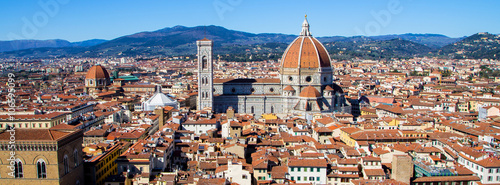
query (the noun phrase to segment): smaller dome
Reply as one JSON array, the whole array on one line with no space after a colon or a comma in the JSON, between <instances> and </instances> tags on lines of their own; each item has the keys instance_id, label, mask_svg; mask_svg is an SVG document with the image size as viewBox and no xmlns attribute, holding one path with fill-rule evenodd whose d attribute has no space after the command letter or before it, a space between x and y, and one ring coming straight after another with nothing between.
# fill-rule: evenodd
<instances>
[{"instance_id":1,"label":"smaller dome","mask_svg":"<svg viewBox=\"0 0 500 185\"><path fill-rule=\"evenodd\" d=\"M86 75L86 79L101 79L105 78L108 79L110 78L109 74L105 68L100 65L96 65L94 66L88 70Z\"/></svg>"},{"instance_id":2,"label":"smaller dome","mask_svg":"<svg viewBox=\"0 0 500 185\"><path fill-rule=\"evenodd\" d=\"M334 89L328 85L327 85L324 90L327 91L334 91Z\"/></svg>"},{"instance_id":3,"label":"smaller dome","mask_svg":"<svg viewBox=\"0 0 500 185\"><path fill-rule=\"evenodd\" d=\"M300 97L304 97L313 98L321 97L321 95L319 91L315 88L311 86L307 86L309 87L304 88L300 94Z\"/></svg>"},{"instance_id":4,"label":"smaller dome","mask_svg":"<svg viewBox=\"0 0 500 185\"><path fill-rule=\"evenodd\" d=\"M287 91L295 91L295 89L289 85L287 86L282 90Z\"/></svg>"}]
</instances>

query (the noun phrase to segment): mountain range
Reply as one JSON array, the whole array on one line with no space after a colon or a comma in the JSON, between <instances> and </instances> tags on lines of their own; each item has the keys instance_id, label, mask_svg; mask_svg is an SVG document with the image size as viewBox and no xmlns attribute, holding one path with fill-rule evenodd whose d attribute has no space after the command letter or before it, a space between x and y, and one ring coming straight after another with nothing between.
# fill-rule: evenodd
<instances>
[{"instance_id":1,"label":"mountain range","mask_svg":"<svg viewBox=\"0 0 500 185\"><path fill-rule=\"evenodd\" d=\"M90 57L158 57L177 55L194 55L196 51L195 41L204 37L214 40L214 54L221 54L223 58L242 61L266 59L273 59L279 57L286 48L289 43L295 39L298 35L293 35L270 33L255 34L246 32L231 30L218 26L211 26L190 27L178 26L148 32L142 32L124 36L110 40L104 40L96 39L79 42L71 42L64 40L26 40L0 41L0 58L31 58ZM495 58L498 50L492 49L476 52L470 52L471 56L457 51L464 48L452 47L459 43L476 45L475 36L463 38L452 38L437 34L403 34L399 35L363 36L345 37L341 36L317 37L317 39L324 43L333 58L346 59L359 57L376 58L410 57L415 56L429 55L451 57L460 54L462 58L477 57L484 57ZM491 42L483 43L480 47L489 47L496 48L494 41L498 41L498 36L486 33Z\"/></svg>"},{"instance_id":2,"label":"mountain range","mask_svg":"<svg viewBox=\"0 0 500 185\"><path fill-rule=\"evenodd\" d=\"M99 39L95 39L78 42L70 42L66 40L58 39L54 39L52 40L22 40L4 41L0 41L0 52L20 50L34 48L42 48L47 47L51 48L66 47L85 47L97 45L107 41L108 40Z\"/></svg>"}]
</instances>

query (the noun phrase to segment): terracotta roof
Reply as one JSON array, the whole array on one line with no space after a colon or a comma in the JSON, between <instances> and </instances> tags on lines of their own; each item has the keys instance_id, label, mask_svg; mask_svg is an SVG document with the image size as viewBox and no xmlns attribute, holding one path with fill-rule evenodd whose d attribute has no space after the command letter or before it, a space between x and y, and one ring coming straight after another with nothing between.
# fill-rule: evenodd
<instances>
[{"instance_id":1,"label":"terracotta roof","mask_svg":"<svg viewBox=\"0 0 500 185\"><path fill-rule=\"evenodd\" d=\"M212 185L216 184L221 185L219 184L224 184L226 183L226 179L220 178L215 178L213 179L198 179L200 180L196 183L199 185Z\"/></svg>"},{"instance_id":2,"label":"terracotta roof","mask_svg":"<svg viewBox=\"0 0 500 185\"><path fill-rule=\"evenodd\" d=\"M385 171L384 173L383 169L364 169L365 175L370 176L385 176Z\"/></svg>"},{"instance_id":3,"label":"terracotta roof","mask_svg":"<svg viewBox=\"0 0 500 185\"><path fill-rule=\"evenodd\" d=\"M331 131L328 127L318 127L314 128L314 131L320 133L332 133L332 129Z\"/></svg>"},{"instance_id":4,"label":"terracotta roof","mask_svg":"<svg viewBox=\"0 0 500 185\"><path fill-rule=\"evenodd\" d=\"M373 161L380 162L381 160L381 158L380 157L366 156L367 157L362 157L363 161L367 162L368 161Z\"/></svg>"},{"instance_id":5,"label":"terracotta roof","mask_svg":"<svg viewBox=\"0 0 500 185\"><path fill-rule=\"evenodd\" d=\"M208 39L206 39L208 38L204 38L198 41L212 41Z\"/></svg>"},{"instance_id":6,"label":"terracotta roof","mask_svg":"<svg viewBox=\"0 0 500 185\"><path fill-rule=\"evenodd\" d=\"M28 141L32 140L41 141L55 141L73 133L74 131L51 130L49 129L17 129L16 127L15 132L15 137L16 141ZM10 141L10 132L5 131L5 132L0 133L0 141Z\"/></svg>"},{"instance_id":7,"label":"terracotta roof","mask_svg":"<svg viewBox=\"0 0 500 185\"><path fill-rule=\"evenodd\" d=\"M289 85L287 86L282 90L287 91L295 91L295 89Z\"/></svg>"},{"instance_id":8,"label":"terracotta roof","mask_svg":"<svg viewBox=\"0 0 500 185\"><path fill-rule=\"evenodd\" d=\"M307 86L309 87L304 88L300 94L300 97L312 97L316 98L317 97L321 97L321 95L319 91L315 88L311 86Z\"/></svg>"},{"instance_id":9,"label":"terracotta roof","mask_svg":"<svg viewBox=\"0 0 500 185\"><path fill-rule=\"evenodd\" d=\"M67 114L63 112L53 112L51 113L46 114L28 115L0 115L0 120L10 120L12 116L15 120L48 120L59 117L59 116Z\"/></svg>"},{"instance_id":10,"label":"terracotta roof","mask_svg":"<svg viewBox=\"0 0 500 185\"><path fill-rule=\"evenodd\" d=\"M293 167L327 167L327 161L324 159L290 159L288 163L288 166Z\"/></svg>"},{"instance_id":11,"label":"terracotta roof","mask_svg":"<svg viewBox=\"0 0 500 185\"><path fill-rule=\"evenodd\" d=\"M217 167L217 163L215 162L200 162L199 166L201 170L215 170Z\"/></svg>"},{"instance_id":12,"label":"terracotta roof","mask_svg":"<svg viewBox=\"0 0 500 185\"><path fill-rule=\"evenodd\" d=\"M289 45L282 58L282 68L309 68L330 67L330 59L328 54L324 46L316 39L310 36L301 36L297 38Z\"/></svg>"},{"instance_id":13,"label":"terracotta roof","mask_svg":"<svg viewBox=\"0 0 500 185\"><path fill-rule=\"evenodd\" d=\"M109 74L105 68L100 65L96 65L89 69L89 70L86 75L86 79L95 79L110 78Z\"/></svg>"},{"instance_id":14,"label":"terracotta roof","mask_svg":"<svg viewBox=\"0 0 500 185\"><path fill-rule=\"evenodd\" d=\"M286 175L288 172L288 167L286 166L274 166L271 171L272 178L275 179L286 179Z\"/></svg>"}]
</instances>

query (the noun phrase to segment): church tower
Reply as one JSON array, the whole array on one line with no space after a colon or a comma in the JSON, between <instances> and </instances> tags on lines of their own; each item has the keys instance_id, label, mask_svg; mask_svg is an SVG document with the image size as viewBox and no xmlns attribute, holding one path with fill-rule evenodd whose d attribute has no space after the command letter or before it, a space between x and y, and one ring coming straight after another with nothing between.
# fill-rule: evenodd
<instances>
[{"instance_id":1,"label":"church tower","mask_svg":"<svg viewBox=\"0 0 500 185\"><path fill-rule=\"evenodd\" d=\"M212 53L213 45L213 41L205 38L197 41L198 55L198 99L197 106L198 110L202 110L208 107L213 107L213 62L212 58L213 52Z\"/></svg>"}]
</instances>

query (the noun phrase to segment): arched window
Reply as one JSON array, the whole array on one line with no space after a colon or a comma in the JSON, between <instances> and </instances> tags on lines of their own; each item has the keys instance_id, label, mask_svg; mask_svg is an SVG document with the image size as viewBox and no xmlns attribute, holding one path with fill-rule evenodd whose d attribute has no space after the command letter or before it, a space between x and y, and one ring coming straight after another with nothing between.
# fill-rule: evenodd
<instances>
[{"instance_id":1,"label":"arched window","mask_svg":"<svg viewBox=\"0 0 500 185\"><path fill-rule=\"evenodd\" d=\"M43 159L39 159L36 164L37 168L37 177L40 178L47 178L46 165L45 161Z\"/></svg>"},{"instance_id":2,"label":"arched window","mask_svg":"<svg viewBox=\"0 0 500 185\"><path fill-rule=\"evenodd\" d=\"M271 106L271 113L274 113L274 106Z\"/></svg>"},{"instance_id":3,"label":"arched window","mask_svg":"<svg viewBox=\"0 0 500 185\"><path fill-rule=\"evenodd\" d=\"M75 166L75 169L79 164L78 151L75 149L73 154Z\"/></svg>"},{"instance_id":4,"label":"arched window","mask_svg":"<svg viewBox=\"0 0 500 185\"><path fill-rule=\"evenodd\" d=\"M202 69L206 69L208 66L207 61L208 63L207 58L206 56L203 56L202 61Z\"/></svg>"},{"instance_id":5,"label":"arched window","mask_svg":"<svg viewBox=\"0 0 500 185\"><path fill-rule=\"evenodd\" d=\"M251 106L251 113L253 114L255 110L254 111L254 106Z\"/></svg>"},{"instance_id":6,"label":"arched window","mask_svg":"<svg viewBox=\"0 0 500 185\"><path fill-rule=\"evenodd\" d=\"M23 178L23 165L21 160L20 159L16 159L15 163L14 164L15 168L14 175L15 178Z\"/></svg>"},{"instance_id":7,"label":"arched window","mask_svg":"<svg viewBox=\"0 0 500 185\"><path fill-rule=\"evenodd\" d=\"M68 156L66 155L64 155L63 162L64 170L65 174L69 173L69 167Z\"/></svg>"}]
</instances>

